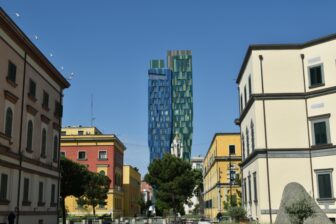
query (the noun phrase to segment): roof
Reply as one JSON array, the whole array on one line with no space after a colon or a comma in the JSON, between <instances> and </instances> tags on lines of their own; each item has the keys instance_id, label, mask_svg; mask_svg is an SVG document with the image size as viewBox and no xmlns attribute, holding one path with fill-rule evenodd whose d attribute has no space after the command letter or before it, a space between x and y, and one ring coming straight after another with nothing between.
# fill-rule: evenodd
<instances>
[{"instance_id":1,"label":"roof","mask_svg":"<svg viewBox=\"0 0 336 224\"><path fill-rule=\"evenodd\" d=\"M60 85L62 89L67 88L71 85L56 68L52 64L36 46L32 42L26 35L15 23L8 15L3 9L4 8L0 7L0 25L4 30L11 38L18 45L47 73L54 81Z\"/></svg>"},{"instance_id":2,"label":"roof","mask_svg":"<svg viewBox=\"0 0 336 224\"><path fill-rule=\"evenodd\" d=\"M324 36L307 42L296 44L260 44L250 45L247 50L237 78L236 82L238 85L240 81L251 54L253 50L286 50L297 49L301 49L309 47L326 42L336 39L336 33L330 35Z\"/></svg>"}]
</instances>

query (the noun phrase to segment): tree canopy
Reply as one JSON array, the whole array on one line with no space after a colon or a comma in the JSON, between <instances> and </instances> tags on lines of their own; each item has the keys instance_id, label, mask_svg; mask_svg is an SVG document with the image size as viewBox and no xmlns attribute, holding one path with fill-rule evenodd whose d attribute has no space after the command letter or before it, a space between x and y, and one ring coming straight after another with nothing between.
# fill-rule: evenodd
<instances>
[{"instance_id":1,"label":"tree canopy","mask_svg":"<svg viewBox=\"0 0 336 224\"><path fill-rule=\"evenodd\" d=\"M95 215L95 207L98 205L106 205L107 194L109 190L109 188L111 181L108 177L102 174L98 173L94 173L90 172L89 176L88 181L85 186L85 190L84 193L80 199L80 200L82 204L86 204L92 206L93 212L94 217Z\"/></svg>"},{"instance_id":2,"label":"tree canopy","mask_svg":"<svg viewBox=\"0 0 336 224\"><path fill-rule=\"evenodd\" d=\"M183 160L167 153L159 160L155 160L149 165L148 169L148 173L145 177L145 181L149 183L153 188L155 192L155 197L157 201L157 205L162 209L172 209L175 215L179 210L183 209L183 204L187 202L188 198L191 197L196 185L196 173L192 169L190 163Z\"/></svg>"},{"instance_id":3,"label":"tree canopy","mask_svg":"<svg viewBox=\"0 0 336 224\"><path fill-rule=\"evenodd\" d=\"M84 166L80 164L74 162L64 157L63 156L60 160L61 168L61 188L60 193L61 199L61 203L63 219L63 223L65 224L66 215L65 202L65 197L73 195L71 196L79 197L83 195L85 191L85 187L87 179L88 179L89 173L88 169Z\"/></svg>"}]
</instances>

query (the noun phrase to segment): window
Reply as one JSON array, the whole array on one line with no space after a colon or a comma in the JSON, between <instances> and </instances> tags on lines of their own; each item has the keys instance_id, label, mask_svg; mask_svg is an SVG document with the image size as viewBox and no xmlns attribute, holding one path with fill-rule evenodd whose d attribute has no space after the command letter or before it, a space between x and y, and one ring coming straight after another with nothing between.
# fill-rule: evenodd
<instances>
[{"instance_id":1,"label":"window","mask_svg":"<svg viewBox=\"0 0 336 224\"><path fill-rule=\"evenodd\" d=\"M0 185L0 201L7 201L7 196L8 180L8 175L6 174L1 174Z\"/></svg>"},{"instance_id":2,"label":"window","mask_svg":"<svg viewBox=\"0 0 336 224\"><path fill-rule=\"evenodd\" d=\"M246 152L247 150L246 156L249 156L250 152L249 137L249 132L247 128L246 129Z\"/></svg>"},{"instance_id":3,"label":"window","mask_svg":"<svg viewBox=\"0 0 336 224\"><path fill-rule=\"evenodd\" d=\"M66 153L63 151L60 152L61 157L66 157Z\"/></svg>"},{"instance_id":4,"label":"window","mask_svg":"<svg viewBox=\"0 0 336 224\"><path fill-rule=\"evenodd\" d=\"M254 202L257 202L258 201L257 192L257 181L256 172L253 173L253 178L254 192Z\"/></svg>"},{"instance_id":5,"label":"window","mask_svg":"<svg viewBox=\"0 0 336 224\"><path fill-rule=\"evenodd\" d=\"M251 76L249 76L248 81L249 95L249 100L251 98L252 92L251 80Z\"/></svg>"},{"instance_id":6,"label":"window","mask_svg":"<svg viewBox=\"0 0 336 224\"><path fill-rule=\"evenodd\" d=\"M39 155L43 158L46 158L46 131L44 128L42 131L42 136L41 151L41 155Z\"/></svg>"},{"instance_id":7,"label":"window","mask_svg":"<svg viewBox=\"0 0 336 224\"><path fill-rule=\"evenodd\" d=\"M251 120L251 126L250 124L251 132L251 144L252 152L254 152L255 148L255 143L254 128L254 124Z\"/></svg>"},{"instance_id":8,"label":"window","mask_svg":"<svg viewBox=\"0 0 336 224\"><path fill-rule=\"evenodd\" d=\"M311 87L318 86L324 84L323 73L323 66L321 65L317 65L319 66L314 66L309 68L309 72L310 84Z\"/></svg>"},{"instance_id":9,"label":"window","mask_svg":"<svg viewBox=\"0 0 336 224\"><path fill-rule=\"evenodd\" d=\"M235 145L229 145L229 153L230 155L235 154Z\"/></svg>"},{"instance_id":10,"label":"window","mask_svg":"<svg viewBox=\"0 0 336 224\"><path fill-rule=\"evenodd\" d=\"M7 80L12 81L10 82L16 83L16 65L14 64L10 61L9 60L8 67L8 73Z\"/></svg>"},{"instance_id":11,"label":"window","mask_svg":"<svg viewBox=\"0 0 336 224\"><path fill-rule=\"evenodd\" d=\"M328 144L330 143L329 122L329 115L321 118L311 120L312 131L313 139L313 145L319 145Z\"/></svg>"},{"instance_id":12,"label":"window","mask_svg":"<svg viewBox=\"0 0 336 224\"><path fill-rule=\"evenodd\" d=\"M246 107L247 101L247 96L246 85L244 88L244 104Z\"/></svg>"},{"instance_id":13,"label":"window","mask_svg":"<svg viewBox=\"0 0 336 224\"><path fill-rule=\"evenodd\" d=\"M324 169L322 170L315 170L315 172L317 176L317 183L319 199L329 199L333 198L332 176L332 173L333 169Z\"/></svg>"},{"instance_id":14,"label":"window","mask_svg":"<svg viewBox=\"0 0 336 224\"><path fill-rule=\"evenodd\" d=\"M53 205L57 204L55 202L55 191L56 189L55 184L52 184L51 187L51 200L50 204Z\"/></svg>"},{"instance_id":15,"label":"window","mask_svg":"<svg viewBox=\"0 0 336 224\"><path fill-rule=\"evenodd\" d=\"M240 110L241 108L240 112L242 113L243 109L243 106L242 95L240 95Z\"/></svg>"},{"instance_id":16,"label":"window","mask_svg":"<svg viewBox=\"0 0 336 224\"><path fill-rule=\"evenodd\" d=\"M86 152L84 151L79 151L78 154L78 160L85 160L86 158Z\"/></svg>"},{"instance_id":17,"label":"window","mask_svg":"<svg viewBox=\"0 0 336 224\"><path fill-rule=\"evenodd\" d=\"M24 178L23 194L23 205L25 202L29 202L29 178Z\"/></svg>"},{"instance_id":18,"label":"window","mask_svg":"<svg viewBox=\"0 0 336 224\"><path fill-rule=\"evenodd\" d=\"M39 205L43 204L43 182L39 182L38 197L38 203Z\"/></svg>"},{"instance_id":19,"label":"window","mask_svg":"<svg viewBox=\"0 0 336 224\"><path fill-rule=\"evenodd\" d=\"M101 160L107 160L107 151L99 151L98 159Z\"/></svg>"},{"instance_id":20,"label":"window","mask_svg":"<svg viewBox=\"0 0 336 224\"><path fill-rule=\"evenodd\" d=\"M78 135L84 135L84 131L78 131Z\"/></svg>"},{"instance_id":21,"label":"window","mask_svg":"<svg viewBox=\"0 0 336 224\"><path fill-rule=\"evenodd\" d=\"M245 144L244 135L241 136L242 147L243 159L245 159Z\"/></svg>"},{"instance_id":22,"label":"window","mask_svg":"<svg viewBox=\"0 0 336 224\"><path fill-rule=\"evenodd\" d=\"M99 207L100 209L104 209L105 208L105 204L103 203L99 203Z\"/></svg>"},{"instance_id":23,"label":"window","mask_svg":"<svg viewBox=\"0 0 336 224\"><path fill-rule=\"evenodd\" d=\"M244 191L243 189L244 197L244 203L247 204L247 194L246 183L246 179L245 177L243 181Z\"/></svg>"},{"instance_id":24,"label":"window","mask_svg":"<svg viewBox=\"0 0 336 224\"><path fill-rule=\"evenodd\" d=\"M36 83L32 80L30 80L29 85L29 91L28 95L33 98L37 97L36 96Z\"/></svg>"},{"instance_id":25,"label":"window","mask_svg":"<svg viewBox=\"0 0 336 224\"><path fill-rule=\"evenodd\" d=\"M26 150L29 152L32 152L32 148L33 134L33 124L31 120L30 119L28 123L27 134L27 146Z\"/></svg>"},{"instance_id":26,"label":"window","mask_svg":"<svg viewBox=\"0 0 336 224\"><path fill-rule=\"evenodd\" d=\"M49 107L49 97L48 93L44 91L43 94L43 100L42 107L46 109L50 108Z\"/></svg>"},{"instance_id":27,"label":"window","mask_svg":"<svg viewBox=\"0 0 336 224\"><path fill-rule=\"evenodd\" d=\"M57 101L55 101L55 108L54 115L58 117L62 117L62 108L61 104Z\"/></svg>"},{"instance_id":28,"label":"window","mask_svg":"<svg viewBox=\"0 0 336 224\"><path fill-rule=\"evenodd\" d=\"M57 157L58 153L58 146L59 142L58 141L58 137L56 136L54 136L53 152L53 161L56 162L57 162L58 156Z\"/></svg>"},{"instance_id":29,"label":"window","mask_svg":"<svg viewBox=\"0 0 336 224\"><path fill-rule=\"evenodd\" d=\"M249 174L248 179L248 186L249 190L248 188L249 198L249 203L253 202L252 201L252 197L251 192L252 189L251 188L251 177Z\"/></svg>"},{"instance_id":30,"label":"window","mask_svg":"<svg viewBox=\"0 0 336 224\"><path fill-rule=\"evenodd\" d=\"M61 131L61 135L64 136L66 136L66 131Z\"/></svg>"},{"instance_id":31,"label":"window","mask_svg":"<svg viewBox=\"0 0 336 224\"><path fill-rule=\"evenodd\" d=\"M6 113L6 119L5 130L5 134L7 137L11 137L12 135L12 130L13 116L13 112L11 108L9 107L8 106Z\"/></svg>"}]
</instances>

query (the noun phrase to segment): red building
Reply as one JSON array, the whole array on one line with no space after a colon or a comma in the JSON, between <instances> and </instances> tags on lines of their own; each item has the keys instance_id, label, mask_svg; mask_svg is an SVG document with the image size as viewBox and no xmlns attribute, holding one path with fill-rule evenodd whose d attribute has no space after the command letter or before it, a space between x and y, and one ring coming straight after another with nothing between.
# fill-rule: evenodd
<instances>
[{"instance_id":1,"label":"red building","mask_svg":"<svg viewBox=\"0 0 336 224\"><path fill-rule=\"evenodd\" d=\"M90 171L104 174L110 178L111 184L106 206L97 206L97 214L103 214L110 213L115 218L122 216L123 206L123 193L122 189L123 171L123 158L125 147L121 141L114 135L106 135L101 132L95 127L68 127L62 129L61 146L61 155L76 162L87 166ZM81 209L76 202L76 198L73 197L66 200L66 205L69 209L69 213L76 215L87 213L87 209Z\"/></svg>"}]
</instances>

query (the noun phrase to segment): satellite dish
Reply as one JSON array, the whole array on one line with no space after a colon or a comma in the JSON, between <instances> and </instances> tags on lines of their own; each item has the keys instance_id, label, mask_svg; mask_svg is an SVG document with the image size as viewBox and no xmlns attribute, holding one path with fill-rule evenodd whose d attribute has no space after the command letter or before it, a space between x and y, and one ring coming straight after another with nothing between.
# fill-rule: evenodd
<instances>
[{"instance_id":1,"label":"satellite dish","mask_svg":"<svg viewBox=\"0 0 336 224\"><path fill-rule=\"evenodd\" d=\"M16 17L20 17L20 14L17 12L15 13Z\"/></svg>"},{"instance_id":2,"label":"satellite dish","mask_svg":"<svg viewBox=\"0 0 336 224\"><path fill-rule=\"evenodd\" d=\"M37 40L40 38L36 35L34 35L34 39Z\"/></svg>"}]
</instances>

